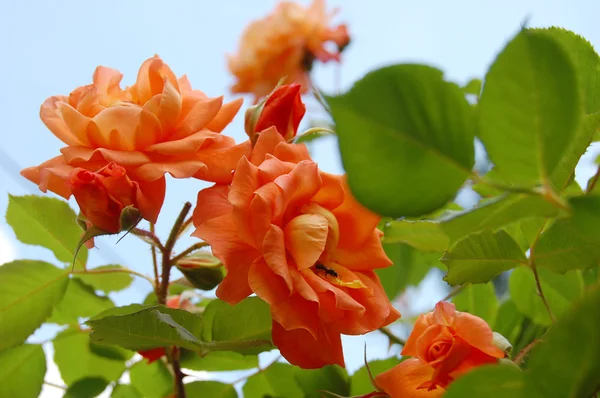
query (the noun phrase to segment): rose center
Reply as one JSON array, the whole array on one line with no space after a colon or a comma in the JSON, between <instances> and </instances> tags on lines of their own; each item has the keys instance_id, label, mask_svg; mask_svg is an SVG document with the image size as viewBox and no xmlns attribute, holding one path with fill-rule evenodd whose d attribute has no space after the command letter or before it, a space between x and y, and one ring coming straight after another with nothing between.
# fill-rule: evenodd
<instances>
[{"instance_id":1,"label":"rose center","mask_svg":"<svg viewBox=\"0 0 600 398\"><path fill-rule=\"evenodd\" d=\"M452 346L451 342L447 341L437 341L430 346L428 350L428 361L434 361L441 357L445 356L448 352Z\"/></svg>"}]
</instances>

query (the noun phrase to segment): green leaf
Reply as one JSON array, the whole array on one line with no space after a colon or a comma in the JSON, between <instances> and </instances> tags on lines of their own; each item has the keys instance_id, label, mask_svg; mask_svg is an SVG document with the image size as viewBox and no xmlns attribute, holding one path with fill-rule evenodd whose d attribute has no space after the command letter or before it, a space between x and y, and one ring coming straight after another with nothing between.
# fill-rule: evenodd
<instances>
[{"instance_id":1,"label":"green leaf","mask_svg":"<svg viewBox=\"0 0 600 398\"><path fill-rule=\"evenodd\" d=\"M583 295L584 286L582 277L580 271L572 271L562 275L557 274L547 269L538 268L538 272L543 292L554 315L558 317L568 309L572 301L579 298ZM509 279L509 288L512 299L521 313L532 319L535 323L543 325L551 325L551 320L541 298L537 293L537 287L532 269L524 267L514 270Z\"/></svg>"},{"instance_id":2,"label":"green leaf","mask_svg":"<svg viewBox=\"0 0 600 398\"><path fill-rule=\"evenodd\" d=\"M51 317L46 321L50 323L65 324L77 324L80 318L86 318L94 315L108 308L114 307L114 303L109 298L97 296L93 289L78 278L72 278L68 285L67 290L62 301L55 307Z\"/></svg>"},{"instance_id":3,"label":"green leaf","mask_svg":"<svg viewBox=\"0 0 600 398\"><path fill-rule=\"evenodd\" d=\"M83 378L70 385L65 394L63 398L93 398L98 396L105 390L108 385L108 383L105 379L97 377L91 377L87 378Z\"/></svg>"},{"instance_id":4,"label":"green leaf","mask_svg":"<svg viewBox=\"0 0 600 398\"><path fill-rule=\"evenodd\" d=\"M115 307L107 309L94 316L90 317L89 321L98 320L110 316L117 316L130 315L146 309L157 307L165 307L163 306L153 305L149 305L133 303L129 305L120 307Z\"/></svg>"},{"instance_id":5,"label":"green leaf","mask_svg":"<svg viewBox=\"0 0 600 398\"><path fill-rule=\"evenodd\" d=\"M118 379L125 370L125 362L121 360L110 359L95 355L90 348L89 339L89 335L78 330L68 329L62 332L53 340L54 350L54 360L60 371L62 378L68 386L80 379L88 377L100 377L110 382Z\"/></svg>"},{"instance_id":6,"label":"green leaf","mask_svg":"<svg viewBox=\"0 0 600 398\"><path fill-rule=\"evenodd\" d=\"M134 279L132 275L124 272L112 272L108 273L95 273L79 274L78 277L96 290L106 293L120 291L125 289L130 286ZM122 269L123 267L119 265L105 265L93 269L94 271L118 269Z\"/></svg>"},{"instance_id":7,"label":"green leaf","mask_svg":"<svg viewBox=\"0 0 600 398\"><path fill-rule=\"evenodd\" d=\"M543 29L530 29L541 34L549 36L559 43L569 56L577 73L579 82L580 92L583 98L583 109L586 114L594 113L600 109L600 58L590 43L584 38L571 31L557 27L552 27Z\"/></svg>"},{"instance_id":8,"label":"green leaf","mask_svg":"<svg viewBox=\"0 0 600 398\"><path fill-rule=\"evenodd\" d=\"M455 305L457 310L471 313L471 314L479 317L486 321L492 329L494 328L496 317L498 310L498 300L495 291L494 286L491 282L484 284L470 284L462 288L461 292L456 295L452 300Z\"/></svg>"},{"instance_id":9,"label":"green leaf","mask_svg":"<svg viewBox=\"0 0 600 398\"><path fill-rule=\"evenodd\" d=\"M36 398L40 395L46 371L46 359L43 351L41 345L24 344L19 346L0 351L0 397Z\"/></svg>"},{"instance_id":10,"label":"green leaf","mask_svg":"<svg viewBox=\"0 0 600 398\"><path fill-rule=\"evenodd\" d=\"M111 393L111 398L144 398L144 396L133 386L129 384L117 384Z\"/></svg>"},{"instance_id":11,"label":"green leaf","mask_svg":"<svg viewBox=\"0 0 600 398\"><path fill-rule=\"evenodd\" d=\"M402 243L394 244L385 244L384 242L383 247L387 255L393 262L392 266L375 270L379 277L383 286L387 296L392 300L409 285L418 285L433 267L443 268L443 265L438 261L442 253L423 253L418 251L412 247Z\"/></svg>"},{"instance_id":12,"label":"green leaf","mask_svg":"<svg viewBox=\"0 0 600 398\"><path fill-rule=\"evenodd\" d=\"M535 185L542 181L548 180L557 165L575 138L582 112L576 72L570 59L559 43L547 36L533 31L523 30L507 44L488 71L479 104L480 122L480 137L499 177L514 184Z\"/></svg>"},{"instance_id":13,"label":"green leaf","mask_svg":"<svg viewBox=\"0 0 600 398\"><path fill-rule=\"evenodd\" d=\"M515 366L505 365L486 365L471 371L451 383L447 391L444 395L444 398L462 398L469 397L502 398L510 397L513 398L533 398L538 396L533 394L533 389L526 379L526 375Z\"/></svg>"},{"instance_id":14,"label":"green leaf","mask_svg":"<svg viewBox=\"0 0 600 398\"><path fill-rule=\"evenodd\" d=\"M216 371L223 371L242 370L256 368L258 367L258 356L254 355L243 355L236 352L226 351L219 351L209 352L206 356L202 357L195 352L183 351L181 357L181 366L184 368L193 370Z\"/></svg>"},{"instance_id":15,"label":"green leaf","mask_svg":"<svg viewBox=\"0 0 600 398\"><path fill-rule=\"evenodd\" d=\"M90 351L96 355L106 358L124 361L131 359L135 353L133 351L127 350L117 346L112 345L100 344L95 344L90 342Z\"/></svg>"},{"instance_id":16,"label":"green leaf","mask_svg":"<svg viewBox=\"0 0 600 398\"><path fill-rule=\"evenodd\" d=\"M385 224L384 232L383 243L405 243L421 251L436 252L441 252L447 249L448 245L448 238L441 229L439 223L430 221L417 221L402 220L398 221L391 221Z\"/></svg>"},{"instance_id":17,"label":"green leaf","mask_svg":"<svg viewBox=\"0 0 600 398\"><path fill-rule=\"evenodd\" d=\"M471 235L460 241L453 247L445 253L441 260L448 268L448 273L444 278L451 286L469 282L474 283L486 283L496 276L519 265L528 263L518 244L505 231L501 230L496 232L484 231L478 234Z\"/></svg>"},{"instance_id":18,"label":"green leaf","mask_svg":"<svg viewBox=\"0 0 600 398\"><path fill-rule=\"evenodd\" d=\"M595 288L585 299L574 305L560 317L557 322L546 334L542 342L532 351L529 361L531 379L544 398L593 397L600 387L600 332L600 289Z\"/></svg>"},{"instance_id":19,"label":"green leaf","mask_svg":"<svg viewBox=\"0 0 600 398\"><path fill-rule=\"evenodd\" d=\"M584 195L586 196L581 196L570 198L569 202L571 210L571 222L576 229L580 236L580 238L591 242L600 243L600 196L592 195Z\"/></svg>"},{"instance_id":20,"label":"green leaf","mask_svg":"<svg viewBox=\"0 0 600 398\"><path fill-rule=\"evenodd\" d=\"M466 94L469 94L479 96L481 91L482 83L480 79L474 78L473 77L466 85L462 87L462 91Z\"/></svg>"},{"instance_id":21,"label":"green leaf","mask_svg":"<svg viewBox=\"0 0 600 398\"><path fill-rule=\"evenodd\" d=\"M326 366L320 369L308 370L297 368L295 376L296 382L303 391L305 398L321 398L321 390L332 392L344 396L348 396L350 389L349 380L346 370L338 366Z\"/></svg>"},{"instance_id":22,"label":"green leaf","mask_svg":"<svg viewBox=\"0 0 600 398\"><path fill-rule=\"evenodd\" d=\"M205 311L205 332L204 337L206 340L235 342L253 340L260 340L271 341L271 336L272 320L269 305L257 297L250 297L243 300L234 306L220 300L214 300L207 307ZM251 347L238 351L243 354L256 354L263 351L272 349L272 344L266 344L256 347Z\"/></svg>"},{"instance_id":23,"label":"green leaf","mask_svg":"<svg viewBox=\"0 0 600 398\"><path fill-rule=\"evenodd\" d=\"M31 195L23 196L15 196L9 195L9 203L6 215L6 220L13 229L17 238L23 243L42 246L51 250L57 259L65 263L72 263L77 245L83 232L76 223L77 216L65 201L58 199ZM80 251L76 263L77 267L84 268L87 260L87 250L84 246Z\"/></svg>"},{"instance_id":24,"label":"green leaf","mask_svg":"<svg viewBox=\"0 0 600 398\"><path fill-rule=\"evenodd\" d=\"M372 384L366 367L363 366L352 375L350 379L350 396L356 396L369 393L376 390L375 389ZM375 360L368 363L370 370L374 378L381 373L390 369L399 364L399 360L393 357L383 360Z\"/></svg>"},{"instance_id":25,"label":"green leaf","mask_svg":"<svg viewBox=\"0 0 600 398\"><path fill-rule=\"evenodd\" d=\"M173 392L173 379L169 371L162 361L156 361L148 365L144 360L133 365L130 370L131 385L146 398L163 398Z\"/></svg>"},{"instance_id":26,"label":"green leaf","mask_svg":"<svg viewBox=\"0 0 600 398\"><path fill-rule=\"evenodd\" d=\"M510 298L501 304L498 309L494 330L495 331L501 334L509 340L514 347L516 345L518 336L521 331L521 326L524 319L524 316L520 313L515 304Z\"/></svg>"},{"instance_id":27,"label":"green leaf","mask_svg":"<svg viewBox=\"0 0 600 398\"><path fill-rule=\"evenodd\" d=\"M376 70L368 74L344 95L328 98L335 121L343 165L348 174L348 182L353 193L362 204L379 214L392 217L409 216L419 216L433 211L442 206L452 198L470 174L474 161L474 135L476 127L474 113L458 85L444 81L443 74L440 70L422 65L396 65Z\"/></svg>"},{"instance_id":28,"label":"green leaf","mask_svg":"<svg viewBox=\"0 0 600 398\"><path fill-rule=\"evenodd\" d=\"M563 273L569 270L590 268L598 264L600 257L600 246L597 239L595 242L587 239L582 235L572 221L568 219L559 219L546 231L540 237L533 254L535 260L535 264L539 267L547 268L558 273Z\"/></svg>"},{"instance_id":29,"label":"green leaf","mask_svg":"<svg viewBox=\"0 0 600 398\"><path fill-rule=\"evenodd\" d=\"M0 266L0 283L2 287L0 291L0 351L23 342L51 315L53 307L57 305L64 296L68 282L68 273L49 264L41 261L27 260L18 260Z\"/></svg>"},{"instance_id":30,"label":"green leaf","mask_svg":"<svg viewBox=\"0 0 600 398\"><path fill-rule=\"evenodd\" d=\"M280 363L275 363L262 372L252 375L243 386L244 398L262 398L266 396L292 398L304 398L303 391L297 383L295 378L296 368L288 364Z\"/></svg>"},{"instance_id":31,"label":"green leaf","mask_svg":"<svg viewBox=\"0 0 600 398\"><path fill-rule=\"evenodd\" d=\"M234 387L230 384L214 381L199 381L191 383L185 385L185 389L188 396L193 397L228 398L237 398L238 395Z\"/></svg>"},{"instance_id":32,"label":"green leaf","mask_svg":"<svg viewBox=\"0 0 600 398\"><path fill-rule=\"evenodd\" d=\"M534 196L523 194L507 194L487 201L470 210L458 214L441 222L441 229L450 239L452 243L456 242L467 235L489 229L495 230L517 221L534 217L555 217L559 210L540 196Z\"/></svg>"},{"instance_id":33,"label":"green leaf","mask_svg":"<svg viewBox=\"0 0 600 398\"><path fill-rule=\"evenodd\" d=\"M594 136L600 127L600 110L598 112L584 116L575 138L572 143L570 148L566 152L554 170L551 177L551 181L554 187L560 192L566 190L575 174L575 169L581 157L586 151Z\"/></svg>"},{"instance_id":34,"label":"green leaf","mask_svg":"<svg viewBox=\"0 0 600 398\"><path fill-rule=\"evenodd\" d=\"M316 128L312 128L310 132L301 134L297 136L294 143L298 144L303 143L309 143L319 138L327 136L331 136L336 135L332 131L328 129Z\"/></svg>"},{"instance_id":35,"label":"green leaf","mask_svg":"<svg viewBox=\"0 0 600 398\"><path fill-rule=\"evenodd\" d=\"M93 328L90 338L93 343L114 344L135 351L146 350L159 347L176 346L198 351L202 343L197 336L201 335L203 322L201 317L184 310L173 309L162 306L155 306L131 314L121 315L111 315L98 319L90 320L86 322Z\"/></svg>"}]
</instances>

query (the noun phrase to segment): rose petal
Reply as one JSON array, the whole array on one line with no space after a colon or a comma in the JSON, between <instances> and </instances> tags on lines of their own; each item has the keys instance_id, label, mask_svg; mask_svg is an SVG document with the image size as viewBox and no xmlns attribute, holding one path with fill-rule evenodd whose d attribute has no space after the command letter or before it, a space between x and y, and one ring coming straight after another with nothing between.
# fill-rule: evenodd
<instances>
[{"instance_id":1,"label":"rose petal","mask_svg":"<svg viewBox=\"0 0 600 398\"><path fill-rule=\"evenodd\" d=\"M466 312L457 312L452 326L456 334L470 345L495 358L502 358L505 356L504 352L493 344L493 332L487 323L482 319Z\"/></svg>"},{"instance_id":2,"label":"rose petal","mask_svg":"<svg viewBox=\"0 0 600 398\"><path fill-rule=\"evenodd\" d=\"M273 342L279 349L284 358L292 364L305 369L314 369L329 365L337 364L342 367L345 367L343 356L340 334L328 329L321 327L316 339L305 329L295 329L287 331L277 323L273 321L272 332Z\"/></svg>"},{"instance_id":3,"label":"rose petal","mask_svg":"<svg viewBox=\"0 0 600 398\"><path fill-rule=\"evenodd\" d=\"M263 258L261 258L253 262L248 273L248 282L253 292L262 299L271 305L287 300L291 293L290 289L286 283L285 279L275 273L266 263Z\"/></svg>"},{"instance_id":4,"label":"rose petal","mask_svg":"<svg viewBox=\"0 0 600 398\"><path fill-rule=\"evenodd\" d=\"M67 145L75 146L84 145L72 132L62 118L57 108L60 102L68 103L68 98L64 96L54 96L47 99L42 105L40 109L40 118L46 126L53 134Z\"/></svg>"},{"instance_id":5,"label":"rose petal","mask_svg":"<svg viewBox=\"0 0 600 398\"><path fill-rule=\"evenodd\" d=\"M428 398L441 397L446 390L439 387L433 390L421 389L417 389L420 385L432 379L434 369L423 363L418 358L411 358L403 361L395 367L376 376L375 379L376 384L392 398Z\"/></svg>"},{"instance_id":6,"label":"rose petal","mask_svg":"<svg viewBox=\"0 0 600 398\"><path fill-rule=\"evenodd\" d=\"M285 246L297 265L298 269L304 269L314 266L324 251L329 228L329 224L326 218L319 215L311 214L302 214L289 221L285 227Z\"/></svg>"},{"instance_id":7,"label":"rose petal","mask_svg":"<svg viewBox=\"0 0 600 398\"><path fill-rule=\"evenodd\" d=\"M221 108L223 97L213 98L207 98L203 99L187 97L184 96L182 106L182 119L176 128L176 130L170 138L174 140L183 138L200 130L206 127L209 122L215 118Z\"/></svg>"},{"instance_id":8,"label":"rose petal","mask_svg":"<svg viewBox=\"0 0 600 398\"><path fill-rule=\"evenodd\" d=\"M287 286L288 290L293 291L293 286L292 279L289 270L289 266L287 260L286 246L285 242L284 231L276 225L272 225L266 234L263 243L263 257L266 263L272 271L283 279Z\"/></svg>"},{"instance_id":9,"label":"rose petal","mask_svg":"<svg viewBox=\"0 0 600 398\"><path fill-rule=\"evenodd\" d=\"M66 182L66 180L73 170L72 166L66 164L63 156L57 156L35 167L24 168L20 173L22 176L38 185L39 189L43 192L47 192L49 190L67 199L71 196L71 191Z\"/></svg>"},{"instance_id":10,"label":"rose petal","mask_svg":"<svg viewBox=\"0 0 600 398\"><path fill-rule=\"evenodd\" d=\"M243 98L239 98L235 100L230 102L223 105L217 114L206 126L206 128L212 131L219 133L228 125L229 125L241 107L243 103Z\"/></svg>"}]
</instances>

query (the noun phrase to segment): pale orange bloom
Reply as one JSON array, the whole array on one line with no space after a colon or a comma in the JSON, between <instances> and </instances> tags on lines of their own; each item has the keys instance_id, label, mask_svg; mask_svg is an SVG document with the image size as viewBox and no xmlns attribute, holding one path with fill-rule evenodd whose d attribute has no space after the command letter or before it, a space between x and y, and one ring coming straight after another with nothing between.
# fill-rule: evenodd
<instances>
[{"instance_id":1,"label":"pale orange bloom","mask_svg":"<svg viewBox=\"0 0 600 398\"><path fill-rule=\"evenodd\" d=\"M403 355L416 357L404 361L392 369L378 375L375 379L378 386L393 398L413 398L439 397L453 380L478 366L495 363L505 356L504 352L494 344L493 332L484 320L468 313L456 311L454 304L447 302L438 302L434 311L419 316L402 352Z\"/></svg>"},{"instance_id":2,"label":"pale orange bloom","mask_svg":"<svg viewBox=\"0 0 600 398\"><path fill-rule=\"evenodd\" d=\"M156 55L144 62L134 85L125 89L119 87L123 75L116 70L100 66L95 70L92 84L75 89L69 96L56 96L48 98L41 107L40 117L49 130L68 146L61 149L62 154L38 166L24 169L21 174L38 185L43 192L50 190L66 198L73 194L72 178L75 170L96 173L112 162L124 170L127 179L135 192L130 193L130 202L146 203L145 208L140 208L143 217L155 223L164 198L165 186L164 174L168 173L177 178L193 177L215 182L229 182L234 168L242 155L249 151L249 143L236 146L232 138L219 134L233 118L241 106L241 99L222 105L222 97L210 98L200 91L192 90L186 76L177 79L171 69ZM124 198L122 193L108 192L114 197Z\"/></svg>"},{"instance_id":3,"label":"pale orange bloom","mask_svg":"<svg viewBox=\"0 0 600 398\"><path fill-rule=\"evenodd\" d=\"M382 232L376 228L380 218L363 207L351 196L345 177L322 173L311 159L305 146L288 143L274 127L261 132L250 157L241 159L231 185L217 185L200 191L194 217L195 235L211 244L214 255L219 258L227 269L227 275L216 291L218 297L234 305L253 292L270 304L273 320L272 339L288 362L303 368L316 368L331 364L344 365L340 334L356 335L369 332L395 321L400 315L391 305L374 270L392 265L381 246Z\"/></svg>"},{"instance_id":4,"label":"pale orange bloom","mask_svg":"<svg viewBox=\"0 0 600 398\"><path fill-rule=\"evenodd\" d=\"M329 27L335 12L327 13L324 0L315 0L307 7L288 1L281 1L271 15L263 19L252 22L245 30L241 39L238 53L228 58L229 69L237 80L231 90L235 93L252 93L258 98L265 96L273 90L281 78L286 78L285 83L296 82L302 84L303 93L310 88L308 73L315 59L323 62L340 60L340 51L350 42L346 26L342 24L336 27ZM324 47L328 43L333 43L338 46L338 51L329 51Z\"/></svg>"}]
</instances>

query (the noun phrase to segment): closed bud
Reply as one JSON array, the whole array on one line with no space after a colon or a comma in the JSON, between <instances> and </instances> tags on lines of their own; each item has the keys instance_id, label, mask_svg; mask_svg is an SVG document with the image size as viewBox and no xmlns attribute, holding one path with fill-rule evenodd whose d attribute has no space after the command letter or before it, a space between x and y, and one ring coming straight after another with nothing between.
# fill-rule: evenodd
<instances>
[{"instance_id":1,"label":"closed bud","mask_svg":"<svg viewBox=\"0 0 600 398\"><path fill-rule=\"evenodd\" d=\"M260 132L274 126L281 135L288 141L293 140L296 135L299 125L307 109L301 99L301 85L297 83L287 85L283 85L274 90L267 98L254 126L254 132Z\"/></svg>"},{"instance_id":2,"label":"closed bud","mask_svg":"<svg viewBox=\"0 0 600 398\"><path fill-rule=\"evenodd\" d=\"M141 220L141 214L139 210L131 205L123 208L120 215L120 227L122 231L128 231L136 226Z\"/></svg>"},{"instance_id":3,"label":"closed bud","mask_svg":"<svg viewBox=\"0 0 600 398\"><path fill-rule=\"evenodd\" d=\"M502 350L505 354L505 356L509 356L509 355L512 350L512 346L511 344L504 336L499 333L495 332L493 332L493 339L492 343L498 348Z\"/></svg>"},{"instance_id":4,"label":"closed bud","mask_svg":"<svg viewBox=\"0 0 600 398\"><path fill-rule=\"evenodd\" d=\"M176 264L177 268L181 271L188 281L195 287L202 290L211 290L217 286L222 281L224 276L221 262L211 254L207 252L198 252L179 260Z\"/></svg>"}]
</instances>

